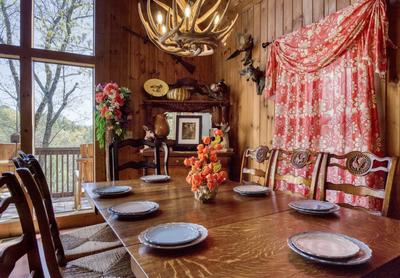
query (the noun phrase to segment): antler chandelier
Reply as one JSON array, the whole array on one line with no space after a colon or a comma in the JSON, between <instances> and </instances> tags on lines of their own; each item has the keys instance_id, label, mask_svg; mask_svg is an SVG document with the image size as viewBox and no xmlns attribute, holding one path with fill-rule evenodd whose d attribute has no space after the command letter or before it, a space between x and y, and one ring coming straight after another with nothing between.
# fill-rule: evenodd
<instances>
[{"instance_id":1,"label":"antler chandelier","mask_svg":"<svg viewBox=\"0 0 400 278\"><path fill-rule=\"evenodd\" d=\"M149 38L159 49L172 54L189 57L210 55L214 53L214 49L218 47L219 43L225 43L230 34L237 19L238 15L226 26L221 26L230 4L230 0L228 0L224 10L220 9L222 0L216 0L214 5L205 12L203 11L206 0L187 1L185 0L172 0L172 7L158 0L153 0L157 5L159 9L156 13L156 17L154 20L151 4L152 0L147 0L146 12L148 21L145 18L142 11L140 2L138 3L139 9L139 15Z\"/></svg>"}]
</instances>

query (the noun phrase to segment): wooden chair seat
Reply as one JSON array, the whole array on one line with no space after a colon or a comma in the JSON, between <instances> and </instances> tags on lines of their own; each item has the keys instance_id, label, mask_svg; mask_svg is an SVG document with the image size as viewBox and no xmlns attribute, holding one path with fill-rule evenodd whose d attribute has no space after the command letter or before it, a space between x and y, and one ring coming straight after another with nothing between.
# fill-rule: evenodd
<instances>
[{"instance_id":1,"label":"wooden chair seat","mask_svg":"<svg viewBox=\"0 0 400 278\"><path fill-rule=\"evenodd\" d=\"M61 270L64 278L71 277L72 278L81 277L86 277L84 278L93 277L113 277L126 278L135 277L131 270L131 258L128 252L124 247L117 248L107 251L93 255L77 259L72 261L68 263L66 267Z\"/></svg>"},{"instance_id":2,"label":"wooden chair seat","mask_svg":"<svg viewBox=\"0 0 400 278\"><path fill-rule=\"evenodd\" d=\"M36 216L42 241L43 251L45 260L50 277L54 278L69 277L83 277L87 278L114 277L135 277L131 270L130 263L130 256L124 247L117 248L77 259L69 262L64 266L60 268L59 259L60 250L63 255L64 253L63 246L57 246L55 243L60 241L59 234L55 233L50 229L51 225L49 219L50 215L46 209L45 203L39 187L36 182L31 172L26 168L18 168L17 172L21 179L32 201ZM82 233L87 233L82 237L86 237L92 233L81 230ZM97 232L102 230L100 228Z\"/></svg>"},{"instance_id":3,"label":"wooden chair seat","mask_svg":"<svg viewBox=\"0 0 400 278\"><path fill-rule=\"evenodd\" d=\"M66 261L70 261L86 256L101 252L115 248L121 246L121 243L115 235L109 226L105 223L101 223L99 224L75 229L68 231L64 233L60 233L60 238L64 249L65 257Z\"/></svg>"},{"instance_id":4,"label":"wooden chair seat","mask_svg":"<svg viewBox=\"0 0 400 278\"><path fill-rule=\"evenodd\" d=\"M37 159L32 155L27 155L21 152L20 153L20 158L13 159L15 165L17 169L22 168L28 168L33 175L33 177L43 197L51 226L52 234L56 237L55 244L59 259L60 266L64 266L69 261L92 254L108 250L122 245L109 226L105 223L94 225L72 230L62 234L59 231L56 220L52 203L51 195L49 189L44 173Z\"/></svg>"}]
</instances>

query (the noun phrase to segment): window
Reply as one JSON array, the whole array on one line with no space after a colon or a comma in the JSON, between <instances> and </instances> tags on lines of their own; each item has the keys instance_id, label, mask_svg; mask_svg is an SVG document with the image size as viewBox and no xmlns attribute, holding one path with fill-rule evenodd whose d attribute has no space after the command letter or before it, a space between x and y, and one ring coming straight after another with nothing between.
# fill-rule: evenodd
<instances>
[{"instance_id":1,"label":"window","mask_svg":"<svg viewBox=\"0 0 400 278\"><path fill-rule=\"evenodd\" d=\"M20 30L20 0L0 0L0 44L11 45L20 45L20 36L19 38Z\"/></svg>"},{"instance_id":2,"label":"window","mask_svg":"<svg viewBox=\"0 0 400 278\"><path fill-rule=\"evenodd\" d=\"M19 148L28 153L35 153L45 172L53 197L56 212L70 211L79 206L88 206L87 201L77 204L74 197L81 196L80 192L75 192L77 179L90 182L78 172L81 158L85 159L85 173L91 173L93 169L93 156L88 155L93 146L94 78L96 61L94 41L94 0L0 0L0 172L14 170L10 158L14 156ZM5 218L12 218L12 212ZM92 180L94 174L88 174Z\"/></svg>"},{"instance_id":3,"label":"window","mask_svg":"<svg viewBox=\"0 0 400 278\"><path fill-rule=\"evenodd\" d=\"M82 67L36 62L34 64L34 81L35 115L34 119L35 125L35 147L45 148L52 147L76 147L83 143L93 143L93 69Z\"/></svg>"},{"instance_id":4,"label":"window","mask_svg":"<svg viewBox=\"0 0 400 278\"><path fill-rule=\"evenodd\" d=\"M0 144L4 144L19 143L18 138L15 138L16 133L18 135L20 131L19 100L20 82L20 68L18 60L0 58L0 128Z\"/></svg>"},{"instance_id":5,"label":"window","mask_svg":"<svg viewBox=\"0 0 400 278\"><path fill-rule=\"evenodd\" d=\"M89 55L93 55L93 0L56 1L50 0L34 0L34 47L36 48Z\"/></svg>"}]
</instances>

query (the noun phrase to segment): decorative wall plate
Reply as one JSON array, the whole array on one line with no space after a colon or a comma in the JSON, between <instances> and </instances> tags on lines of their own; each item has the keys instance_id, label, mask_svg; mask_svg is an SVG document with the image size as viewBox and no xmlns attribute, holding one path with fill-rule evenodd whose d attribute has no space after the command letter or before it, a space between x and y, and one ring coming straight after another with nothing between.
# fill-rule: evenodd
<instances>
[{"instance_id":1,"label":"decorative wall plate","mask_svg":"<svg viewBox=\"0 0 400 278\"><path fill-rule=\"evenodd\" d=\"M150 95L154 97L161 97L165 96L168 92L169 91L169 87L167 83L159 79L148 79L144 84L144 88L146 92Z\"/></svg>"}]
</instances>

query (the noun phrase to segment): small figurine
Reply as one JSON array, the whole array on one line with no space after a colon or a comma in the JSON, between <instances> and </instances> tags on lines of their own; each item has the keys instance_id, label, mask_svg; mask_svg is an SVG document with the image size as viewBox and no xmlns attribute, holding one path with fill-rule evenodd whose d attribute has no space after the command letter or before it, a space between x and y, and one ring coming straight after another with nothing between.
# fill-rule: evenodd
<instances>
[{"instance_id":1,"label":"small figurine","mask_svg":"<svg viewBox=\"0 0 400 278\"><path fill-rule=\"evenodd\" d=\"M210 88L209 97L215 99L220 100L224 100L228 92L228 88L224 80L220 80L219 82L211 85Z\"/></svg>"},{"instance_id":2,"label":"small figurine","mask_svg":"<svg viewBox=\"0 0 400 278\"><path fill-rule=\"evenodd\" d=\"M144 140L151 142L154 142L155 138L155 134L153 130L151 130L148 126L144 125L143 124L143 128L145 132L145 135ZM150 148L149 146L145 145L144 147L145 149Z\"/></svg>"},{"instance_id":3,"label":"small figurine","mask_svg":"<svg viewBox=\"0 0 400 278\"><path fill-rule=\"evenodd\" d=\"M220 128L223 133L222 139L222 143L223 149L224 151L228 151L230 147L229 136L230 127L228 123L221 123Z\"/></svg>"}]
</instances>

